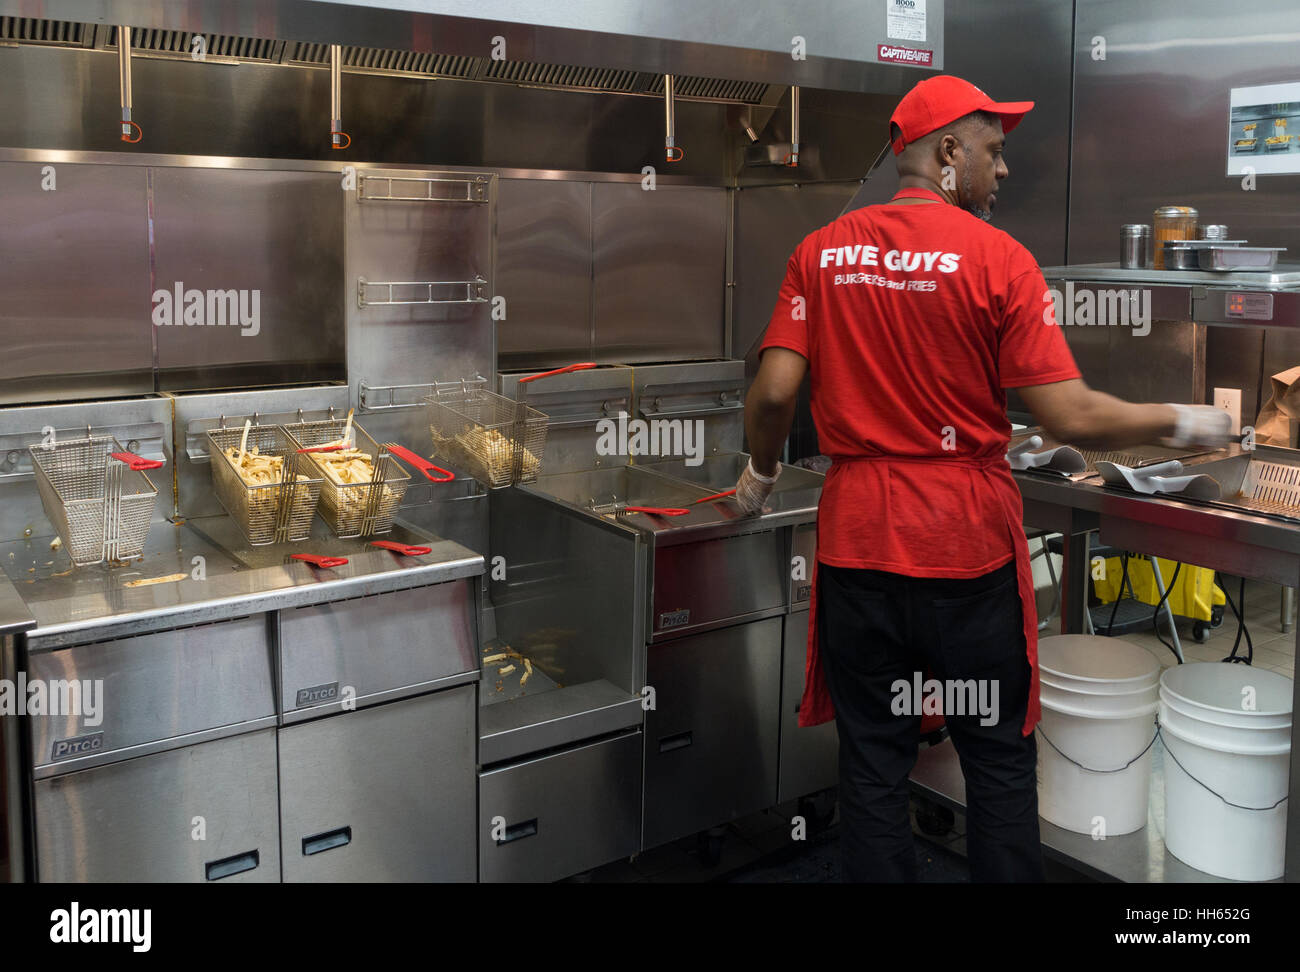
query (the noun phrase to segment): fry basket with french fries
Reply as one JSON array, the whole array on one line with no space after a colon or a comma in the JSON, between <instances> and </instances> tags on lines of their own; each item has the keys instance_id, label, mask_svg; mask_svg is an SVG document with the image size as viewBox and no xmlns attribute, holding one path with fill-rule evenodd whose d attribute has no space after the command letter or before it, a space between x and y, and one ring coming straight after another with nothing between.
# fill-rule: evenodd
<instances>
[{"instance_id":1,"label":"fry basket with french fries","mask_svg":"<svg viewBox=\"0 0 1300 972\"><path fill-rule=\"evenodd\" d=\"M546 441L548 418L544 413L479 387L460 383L448 383L448 387L438 385L434 394L424 398L430 409L430 423L435 455L461 468L489 488L508 486L516 482L531 482L537 478Z\"/></svg>"},{"instance_id":2,"label":"fry basket with french fries","mask_svg":"<svg viewBox=\"0 0 1300 972\"><path fill-rule=\"evenodd\" d=\"M327 420L284 425L284 430L296 444L295 448L324 449L303 454L315 465L323 480L319 512L332 531L340 538L380 535L391 531L394 516L410 482L410 477L384 446L380 445L358 425L340 420Z\"/></svg>"},{"instance_id":3,"label":"fry basket with french fries","mask_svg":"<svg viewBox=\"0 0 1300 972\"><path fill-rule=\"evenodd\" d=\"M308 538L322 486L322 477L307 455L297 453L298 446L283 428L273 425L246 426L213 429L206 431L214 492L221 505L238 525L251 545L303 540Z\"/></svg>"}]
</instances>

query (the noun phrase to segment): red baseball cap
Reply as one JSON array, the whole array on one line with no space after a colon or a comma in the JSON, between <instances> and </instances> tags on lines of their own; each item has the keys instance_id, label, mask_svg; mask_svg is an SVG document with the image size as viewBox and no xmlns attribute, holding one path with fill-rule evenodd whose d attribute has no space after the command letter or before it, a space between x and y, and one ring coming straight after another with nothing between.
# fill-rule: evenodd
<instances>
[{"instance_id":1,"label":"red baseball cap","mask_svg":"<svg viewBox=\"0 0 1300 972\"><path fill-rule=\"evenodd\" d=\"M982 110L1000 116L1004 133L1014 128L1034 105L1033 101L1004 103L997 103L975 85L955 76L939 75L920 81L900 101L890 119L891 125L897 124L901 133L893 142L893 151L896 156L910 143L974 111Z\"/></svg>"}]
</instances>

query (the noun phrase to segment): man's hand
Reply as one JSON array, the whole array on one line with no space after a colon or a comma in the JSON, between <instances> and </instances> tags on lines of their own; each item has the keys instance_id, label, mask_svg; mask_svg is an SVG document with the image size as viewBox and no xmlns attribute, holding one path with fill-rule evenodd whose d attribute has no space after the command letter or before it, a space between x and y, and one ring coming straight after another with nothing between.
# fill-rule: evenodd
<instances>
[{"instance_id":1,"label":"man's hand","mask_svg":"<svg viewBox=\"0 0 1300 972\"><path fill-rule=\"evenodd\" d=\"M764 503L773 490L776 481L780 474L781 466L777 464L776 472L770 476L762 476L755 471L752 458L742 473L736 487L735 500L745 515L755 515L762 512Z\"/></svg>"},{"instance_id":2,"label":"man's hand","mask_svg":"<svg viewBox=\"0 0 1300 972\"><path fill-rule=\"evenodd\" d=\"M1177 448L1201 447L1220 448L1228 443L1231 432L1231 418L1227 411L1208 405L1188 405L1172 403L1168 406L1176 412L1176 422L1174 434L1166 440L1169 446Z\"/></svg>"}]
</instances>

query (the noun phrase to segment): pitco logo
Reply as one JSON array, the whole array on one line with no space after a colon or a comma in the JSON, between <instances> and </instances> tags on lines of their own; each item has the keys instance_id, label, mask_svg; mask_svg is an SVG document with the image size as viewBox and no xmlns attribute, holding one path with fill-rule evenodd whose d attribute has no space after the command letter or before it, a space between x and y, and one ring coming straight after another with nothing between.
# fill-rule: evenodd
<instances>
[{"instance_id":1,"label":"pitco logo","mask_svg":"<svg viewBox=\"0 0 1300 972\"><path fill-rule=\"evenodd\" d=\"M909 63L927 66L932 65L933 51L929 50L883 45L878 45L878 60L883 61Z\"/></svg>"}]
</instances>

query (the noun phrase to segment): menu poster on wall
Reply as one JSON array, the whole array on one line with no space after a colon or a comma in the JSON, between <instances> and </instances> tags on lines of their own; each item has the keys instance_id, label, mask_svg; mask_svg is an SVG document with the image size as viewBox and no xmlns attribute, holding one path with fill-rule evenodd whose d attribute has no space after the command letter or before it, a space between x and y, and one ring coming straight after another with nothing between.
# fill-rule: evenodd
<instances>
[{"instance_id":1,"label":"menu poster on wall","mask_svg":"<svg viewBox=\"0 0 1300 972\"><path fill-rule=\"evenodd\" d=\"M926 0L887 0L887 35L889 39L920 41L926 40Z\"/></svg>"},{"instance_id":2,"label":"menu poster on wall","mask_svg":"<svg viewBox=\"0 0 1300 972\"><path fill-rule=\"evenodd\" d=\"M1227 172L1228 176L1244 174L1248 167L1256 174L1300 173L1300 82L1288 82L1231 89L1227 155Z\"/></svg>"}]
</instances>

